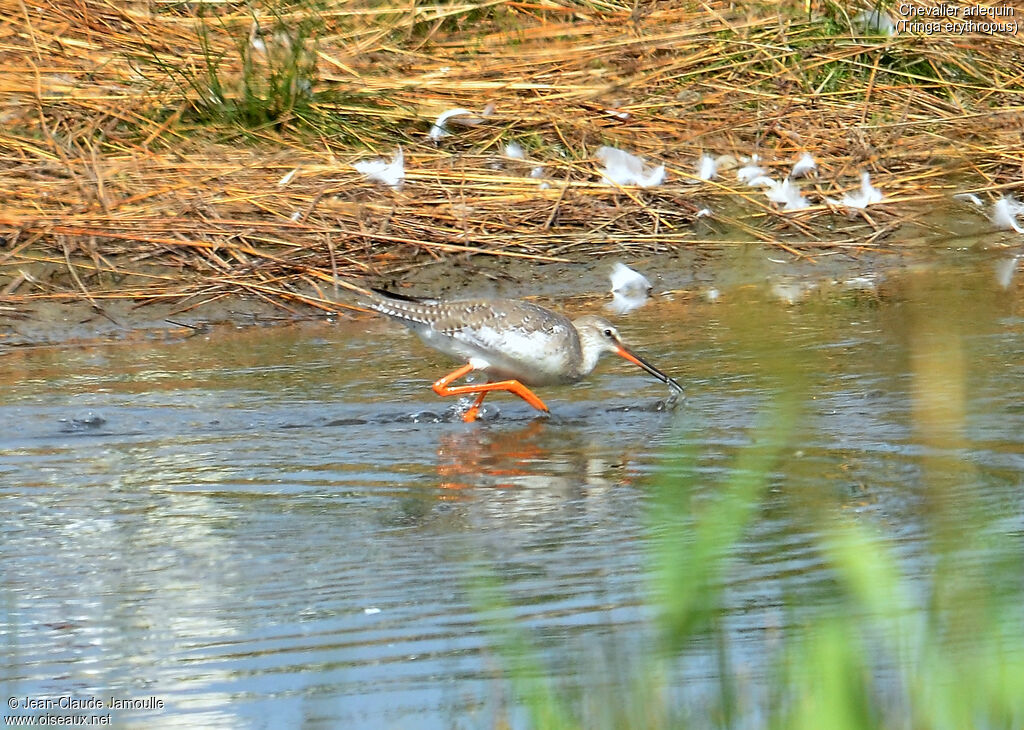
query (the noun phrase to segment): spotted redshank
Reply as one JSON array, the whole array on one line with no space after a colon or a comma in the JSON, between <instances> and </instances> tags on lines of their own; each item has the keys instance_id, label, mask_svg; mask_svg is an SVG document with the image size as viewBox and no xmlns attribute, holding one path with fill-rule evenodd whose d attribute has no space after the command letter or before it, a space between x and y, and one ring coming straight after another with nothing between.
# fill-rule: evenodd
<instances>
[{"instance_id":1,"label":"spotted redshank","mask_svg":"<svg viewBox=\"0 0 1024 730\"><path fill-rule=\"evenodd\" d=\"M527 387L575 383L593 371L602 353L614 353L635 364L668 385L678 395L684 391L677 382L625 346L615 326L601 317L589 315L570 320L565 316L532 303L514 299L414 300L376 291L362 298L365 305L407 326L428 345L467 363L433 383L433 391L442 396L477 394L475 401L463 417L466 422L475 422L486 394L501 390L515 394L537 409L547 413L548 407ZM455 381L478 369L488 376L488 383L452 385Z\"/></svg>"}]
</instances>

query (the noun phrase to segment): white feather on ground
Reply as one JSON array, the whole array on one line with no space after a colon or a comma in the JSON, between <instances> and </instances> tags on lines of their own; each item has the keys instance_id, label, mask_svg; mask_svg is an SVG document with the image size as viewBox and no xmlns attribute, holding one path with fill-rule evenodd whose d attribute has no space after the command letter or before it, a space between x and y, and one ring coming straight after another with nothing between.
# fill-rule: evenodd
<instances>
[{"instance_id":1,"label":"white feather on ground","mask_svg":"<svg viewBox=\"0 0 1024 730\"><path fill-rule=\"evenodd\" d=\"M526 152L518 142L512 142L505 145L503 152L505 157L522 161L527 163L528 159ZM545 175L545 167L537 165L530 169L529 177L535 179L542 179ZM546 182L541 182L540 189L546 189L551 186Z\"/></svg>"},{"instance_id":2,"label":"white feather on ground","mask_svg":"<svg viewBox=\"0 0 1024 730\"><path fill-rule=\"evenodd\" d=\"M803 210L809 207L809 203L806 197L802 195L799 186L791 180L787 178L779 186L778 196L783 199L776 201L783 203L783 209L789 211Z\"/></svg>"},{"instance_id":3,"label":"white feather on ground","mask_svg":"<svg viewBox=\"0 0 1024 730\"><path fill-rule=\"evenodd\" d=\"M845 207L852 209L862 210L872 204L879 203L884 199L882 192L871 185L869 172L861 172L861 184L860 191L856 194L846 194L839 203ZM831 199L826 199L831 203L836 203Z\"/></svg>"},{"instance_id":4,"label":"white feather on ground","mask_svg":"<svg viewBox=\"0 0 1024 730\"><path fill-rule=\"evenodd\" d=\"M431 129L428 137L435 142L450 134L446 126L447 121L453 117L463 115L473 115L472 111L462 108L453 108L445 111L438 116Z\"/></svg>"},{"instance_id":5,"label":"white feather on ground","mask_svg":"<svg viewBox=\"0 0 1024 730\"><path fill-rule=\"evenodd\" d=\"M1019 233L1024 233L1024 229L1018 223L1016 219L1024 212L1024 205L1009 195L1005 195L995 202L990 215L990 219L995 226L1000 229L1007 230L1011 229Z\"/></svg>"},{"instance_id":6,"label":"white feather on ground","mask_svg":"<svg viewBox=\"0 0 1024 730\"><path fill-rule=\"evenodd\" d=\"M980 208L984 208L984 203L982 199L975 194L971 193L961 193L952 195L954 199L957 200L971 203Z\"/></svg>"},{"instance_id":7,"label":"white feather on ground","mask_svg":"<svg viewBox=\"0 0 1024 730\"><path fill-rule=\"evenodd\" d=\"M635 296L649 294L652 288L650 281L643 275L624 264L620 262L615 262L610 277L612 286L611 291Z\"/></svg>"},{"instance_id":8,"label":"white feather on ground","mask_svg":"<svg viewBox=\"0 0 1024 730\"><path fill-rule=\"evenodd\" d=\"M358 171L370 179L387 185L396 189L400 187L405 176L404 165L404 156L401 146L396 152L391 162L381 158L355 162L352 166Z\"/></svg>"},{"instance_id":9,"label":"white feather on ground","mask_svg":"<svg viewBox=\"0 0 1024 730\"><path fill-rule=\"evenodd\" d=\"M299 171L299 168L294 168L283 176L277 183L278 187L283 187L288 185Z\"/></svg>"},{"instance_id":10,"label":"white feather on ground","mask_svg":"<svg viewBox=\"0 0 1024 730\"><path fill-rule=\"evenodd\" d=\"M873 33L878 33L892 36L896 34L897 30L892 18L886 12L876 9L869 11L863 11L857 14L852 20L852 24L858 26L861 30Z\"/></svg>"},{"instance_id":11,"label":"white feather on ground","mask_svg":"<svg viewBox=\"0 0 1024 730\"><path fill-rule=\"evenodd\" d=\"M798 185L788 178L778 182L767 176L761 176L751 181L750 185L756 187L762 186L766 188L765 193L769 200L782 205L784 210L801 210L809 207L809 202L801 193Z\"/></svg>"},{"instance_id":12,"label":"white feather on ground","mask_svg":"<svg viewBox=\"0 0 1024 730\"><path fill-rule=\"evenodd\" d=\"M772 178L766 175L760 175L750 180L748 183L751 187L767 187L772 188L778 186L779 183Z\"/></svg>"},{"instance_id":13,"label":"white feather on ground","mask_svg":"<svg viewBox=\"0 0 1024 730\"><path fill-rule=\"evenodd\" d=\"M794 164L789 177L792 179L803 177L818 167L816 162L810 154L805 152L798 161Z\"/></svg>"},{"instance_id":14,"label":"white feather on ground","mask_svg":"<svg viewBox=\"0 0 1024 730\"><path fill-rule=\"evenodd\" d=\"M650 281L643 275L620 262L615 262L610 276L611 282L611 291L613 295L613 300L607 307L619 314L625 314L644 305L647 301L652 287Z\"/></svg>"},{"instance_id":15,"label":"white feather on ground","mask_svg":"<svg viewBox=\"0 0 1024 730\"><path fill-rule=\"evenodd\" d=\"M525 152L521 145L515 142L511 142L504 147L504 155L510 158L522 160L526 159Z\"/></svg>"},{"instance_id":16,"label":"white feather on ground","mask_svg":"<svg viewBox=\"0 0 1024 730\"><path fill-rule=\"evenodd\" d=\"M647 165L643 159L617 148L606 146L602 146L596 151L595 156L604 163L601 183L608 185L636 185L643 188L658 186L665 180L665 169L663 165L655 167Z\"/></svg>"},{"instance_id":17,"label":"white feather on ground","mask_svg":"<svg viewBox=\"0 0 1024 730\"><path fill-rule=\"evenodd\" d=\"M767 176L767 170L758 165L759 159L759 155L752 155L749 161L749 163L737 170L737 180L742 183L752 184L751 181L761 177Z\"/></svg>"},{"instance_id":18,"label":"white feather on ground","mask_svg":"<svg viewBox=\"0 0 1024 730\"><path fill-rule=\"evenodd\" d=\"M709 155L705 154L699 160L697 168L697 175L700 180L708 181L713 179L717 176L718 170L718 161Z\"/></svg>"}]
</instances>

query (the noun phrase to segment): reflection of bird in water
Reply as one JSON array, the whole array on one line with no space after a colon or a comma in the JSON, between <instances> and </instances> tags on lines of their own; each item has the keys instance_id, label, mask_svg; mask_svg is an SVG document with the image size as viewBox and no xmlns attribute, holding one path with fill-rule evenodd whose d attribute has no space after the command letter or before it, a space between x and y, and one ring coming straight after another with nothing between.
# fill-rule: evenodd
<instances>
[{"instance_id":1,"label":"reflection of bird in water","mask_svg":"<svg viewBox=\"0 0 1024 730\"><path fill-rule=\"evenodd\" d=\"M500 431L486 432L475 438L467 434L442 434L438 450L438 474L441 479L441 487L447 489L460 489L479 485L482 480L495 487L514 487L516 477L522 477L532 473L528 465L546 461L550 458L550 452L537 443L537 439L544 431L544 422L533 420L524 428L509 432Z\"/></svg>"},{"instance_id":2,"label":"reflection of bird in water","mask_svg":"<svg viewBox=\"0 0 1024 730\"><path fill-rule=\"evenodd\" d=\"M578 381L593 371L603 353L614 353L635 364L665 383L678 395L684 390L678 383L625 346L614 326L603 318L587 314L574 320L532 303L509 299L475 299L442 301L410 299L383 292L366 292L363 303L370 308L402 323L416 333L427 345L468 363L433 383L433 390L441 396L477 394L477 398L463 418L468 422L474 421L488 392L502 390L515 394L537 409L547 412L547 407L527 386L566 384ZM487 383L452 386L454 382L475 370L483 371L491 378Z\"/></svg>"},{"instance_id":3,"label":"reflection of bird in water","mask_svg":"<svg viewBox=\"0 0 1024 730\"><path fill-rule=\"evenodd\" d=\"M544 420L534 420L524 427L515 430L491 429L456 433L440 432L437 450L439 485L445 492L444 500L458 500L479 495L474 492L461 492L478 488L521 491L529 510L543 509L541 503L553 498L552 504L577 499L586 494L602 493L617 483L630 483L632 479L623 467L631 461L630 454L637 445L629 437L611 454L609 441L596 433L590 439L584 432L562 429L552 430Z\"/></svg>"}]
</instances>

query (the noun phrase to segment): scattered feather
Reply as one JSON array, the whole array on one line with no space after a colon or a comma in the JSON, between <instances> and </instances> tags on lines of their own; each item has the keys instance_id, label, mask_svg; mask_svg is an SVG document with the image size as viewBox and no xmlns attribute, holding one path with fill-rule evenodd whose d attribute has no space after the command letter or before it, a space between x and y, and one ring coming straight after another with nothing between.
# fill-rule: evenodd
<instances>
[{"instance_id":1,"label":"scattered feather","mask_svg":"<svg viewBox=\"0 0 1024 730\"><path fill-rule=\"evenodd\" d=\"M695 218L708 217L714 216L710 208L705 207L696 212Z\"/></svg>"},{"instance_id":2,"label":"scattered feather","mask_svg":"<svg viewBox=\"0 0 1024 730\"><path fill-rule=\"evenodd\" d=\"M377 607L367 607L363 609L364 615L375 615L381 613L381 609Z\"/></svg>"},{"instance_id":3,"label":"scattered feather","mask_svg":"<svg viewBox=\"0 0 1024 730\"><path fill-rule=\"evenodd\" d=\"M302 215L301 211L296 211L291 214L290 219L293 222L297 222L301 220Z\"/></svg>"},{"instance_id":4,"label":"scattered feather","mask_svg":"<svg viewBox=\"0 0 1024 730\"><path fill-rule=\"evenodd\" d=\"M522 160L526 159L525 152L520 144L513 142L506 145L504 149L504 155L510 158Z\"/></svg>"},{"instance_id":5,"label":"scattered feather","mask_svg":"<svg viewBox=\"0 0 1024 730\"><path fill-rule=\"evenodd\" d=\"M606 109L604 112L618 119L623 120L627 120L631 117L629 113L613 109Z\"/></svg>"},{"instance_id":6,"label":"scattered feather","mask_svg":"<svg viewBox=\"0 0 1024 730\"><path fill-rule=\"evenodd\" d=\"M650 281L643 275L620 262L615 262L610 277L612 286L611 291L633 296L648 295L652 288Z\"/></svg>"},{"instance_id":7,"label":"scattered feather","mask_svg":"<svg viewBox=\"0 0 1024 730\"><path fill-rule=\"evenodd\" d=\"M545 168L542 166L536 166L531 169L530 174L530 178L541 180L539 187L539 189L544 190L548 189L551 187L549 183L543 180L546 172Z\"/></svg>"},{"instance_id":8,"label":"scattered feather","mask_svg":"<svg viewBox=\"0 0 1024 730\"><path fill-rule=\"evenodd\" d=\"M1019 233L1024 233L1024 229L1018 223L1016 218L1024 212L1024 205L1017 201L1011 195L1005 195L994 203L990 217L990 219L995 226L1000 229L1007 230L1011 229Z\"/></svg>"},{"instance_id":9,"label":"scattered feather","mask_svg":"<svg viewBox=\"0 0 1024 730\"><path fill-rule=\"evenodd\" d=\"M619 314L625 314L642 306L647 302L652 286L648 279L638 272L619 262L615 262L610 276L611 282L611 291L613 295L613 301L609 303L608 308Z\"/></svg>"},{"instance_id":10,"label":"scattered feather","mask_svg":"<svg viewBox=\"0 0 1024 730\"><path fill-rule=\"evenodd\" d=\"M720 291L716 288L710 288L704 292L704 296L706 300L713 303L719 301L720 297Z\"/></svg>"},{"instance_id":11,"label":"scattered feather","mask_svg":"<svg viewBox=\"0 0 1024 730\"><path fill-rule=\"evenodd\" d=\"M737 180L742 183L750 184L752 180L760 178L766 177L768 171L764 168L754 165L749 165L741 168L737 171Z\"/></svg>"},{"instance_id":12,"label":"scattered feather","mask_svg":"<svg viewBox=\"0 0 1024 730\"><path fill-rule=\"evenodd\" d=\"M864 171L861 175L861 187L858 194L846 194L840 203L847 208L862 210L869 205L881 202L884 197L881 191L871 185L869 172Z\"/></svg>"},{"instance_id":13,"label":"scattered feather","mask_svg":"<svg viewBox=\"0 0 1024 730\"><path fill-rule=\"evenodd\" d=\"M601 182L608 185L637 185L644 188L660 185L665 179L665 169L663 165L655 167L648 166L643 159L619 149L607 146L601 146L594 155L605 164L605 168L601 171L603 176Z\"/></svg>"},{"instance_id":14,"label":"scattered feather","mask_svg":"<svg viewBox=\"0 0 1024 730\"><path fill-rule=\"evenodd\" d=\"M760 175L748 181L748 185L752 187L776 187L779 183L772 178L766 175Z\"/></svg>"},{"instance_id":15,"label":"scattered feather","mask_svg":"<svg viewBox=\"0 0 1024 730\"><path fill-rule=\"evenodd\" d=\"M971 193L961 193L953 195L953 199L971 203L978 207L983 208L984 206L982 199L975 194Z\"/></svg>"},{"instance_id":16,"label":"scattered feather","mask_svg":"<svg viewBox=\"0 0 1024 730\"><path fill-rule=\"evenodd\" d=\"M773 202L782 204L786 202L788 198L788 193L789 183L788 179L784 179L781 183L776 183L766 188L765 193L769 200Z\"/></svg>"},{"instance_id":17,"label":"scattered feather","mask_svg":"<svg viewBox=\"0 0 1024 730\"><path fill-rule=\"evenodd\" d=\"M781 193L785 196L784 201L784 210L790 211L801 210L809 207L809 203L805 196L803 196L798 185L787 178L781 185L782 190Z\"/></svg>"},{"instance_id":18,"label":"scattered feather","mask_svg":"<svg viewBox=\"0 0 1024 730\"><path fill-rule=\"evenodd\" d=\"M791 211L806 209L809 205L807 199L801 194L799 186L787 177L779 183L768 177L760 177L751 182L751 186L762 186L766 187L765 193L770 201L783 205L783 209Z\"/></svg>"},{"instance_id":19,"label":"scattered feather","mask_svg":"<svg viewBox=\"0 0 1024 730\"><path fill-rule=\"evenodd\" d=\"M792 179L803 177L818 167L816 162L810 154L805 152L801 157L794 165L789 176Z\"/></svg>"},{"instance_id":20,"label":"scattered feather","mask_svg":"<svg viewBox=\"0 0 1024 730\"><path fill-rule=\"evenodd\" d=\"M788 191L788 196L783 206L783 210L788 211L794 211L803 210L809 207L809 202L806 197L801 194L798 188L794 186Z\"/></svg>"},{"instance_id":21,"label":"scattered feather","mask_svg":"<svg viewBox=\"0 0 1024 730\"><path fill-rule=\"evenodd\" d=\"M446 136L449 136L450 133L446 127L448 120L454 117L464 115L472 116L473 112L463 108L454 108L443 112L438 116L431 129L428 137L435 142Z\"/></svg>"},{"instance_id":22,"label":"scattered feather","mask_svg":"<svg viewBox=\"0 0 1024 730\"><path fill-rule=\"evenodd\" d=\"M353 167L371 180L377 181L396 189L400 187L405 176L404 165L404 155L400 146L391 162L381 158L353 163Z\"/></svg>"},{"instance_id":23,"label":"scattered feather","mask_svg":"<svg viewBox=\"0 0 1024 730\"><path fill-rule=\"evenodd\" d=\"M739 182L750 184L752 180L767 176L767 170L758 165L759 159L759 155L753 155L748 164L740 168L737 172L737 178Z\"/></svg>"},{"instance_id":24,"label":"scattered feather","mask_svg":"<svg viewBox=\"0 0 1024 730\"><path fill-rule=\"evenodd\" d=\"M883 11L875 9L870 11L863 11L857 14L852 20L853 24L865 31L878 34L882 34L892 36L896 34L896 27L891 17Z\"/></svg>"},{"instance_id":25,"label":"scattered feather","mask_svg":"<svg viewBox=\"0 0 1024 730\"><path fill-rule=\"evenodd\" d=\"M718 168L718 161L705 153L700 159L698 163L698 179L706 181L711 180L717 176Z\"/></svg>"},{"instance_id":26,"label":"scattered feather","mask_svg":"<svg viewBox=\"0 0 1024 730\"><path fill-rule=\"evenodd\" d=\"M527 156L525 151L520 144L513 142L506 145L504 149L504 155L509 158L527 161ZM529 175L530 178L537 179L543 178L545 174L545 167L537 165L531 168ZM550 186L546 182L541 184L540 189L548 189Z\"/></svg>"},{"instance_id":27,"label":"scattered feather","mask_svg":"<svg viewBox=\"0 0 1024 730\"><path fill-rule=\"evenodd\" d=\"M294 177L298 171L298 167L290 171L283 176L277 183L278 187L283 187L289 184Z\"/></svg>"}]
</instances>

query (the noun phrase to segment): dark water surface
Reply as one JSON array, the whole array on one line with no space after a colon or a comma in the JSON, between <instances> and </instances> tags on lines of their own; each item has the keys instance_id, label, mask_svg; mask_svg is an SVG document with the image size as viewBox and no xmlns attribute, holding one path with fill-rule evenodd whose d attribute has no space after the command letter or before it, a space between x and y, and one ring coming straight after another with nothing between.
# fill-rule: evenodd
<instances>
[{"instance_id":1,"label":"dark water surface","mask_svg":"<svg viewBox=\"0 0 1024 730\"><path fill-rule=\"evenodd\" d=\"M654 410L666 388L623 362L605 363L584 384L539 390L553 416L540 419L520 400L499 393L488 400L500 413L472 426L444 418L448 405L428 388L451 364L396 327L377 321L214 332L179 342L11 350L0 355L0 587L0 685L7 698L159 698L164 710L112 711L115 726L205 727L485 728L522 723L493 635L480 621L472 584L481 575L499 579L516 617L558 680L596 689L630 681L620 657L636 654L653 634L647 573L648 500L661 463L679 447L695 455L699 492L713 493L750 437L752 423L788 377L801 379L807 400L797 431L732 570L725 611L737 658L756 676L758 655L787 616L779 596L796 592L814 601L827 582L811 544L822 508L847 512L882 526L901 545L909 572L926 574L931 561L920 523L935 499L970 498L1020 531L1024 480L1024 317L1015 282L998 281L998 262L985 259L938 271L907 272L884 281L813 291L795 305L772 286L725 289L714 303L702 298L659 301L618 320L624 336L688 387L688 401L671 413ZM710 680L714 665L697 659L680 673L680 687ZM927 493L935 471L952 476L941 496Z\"/></svg>"}]
</instances>

